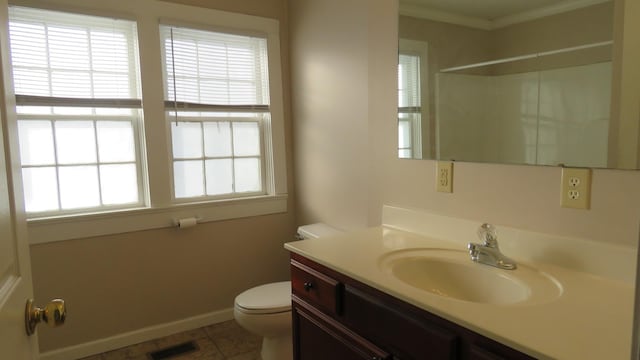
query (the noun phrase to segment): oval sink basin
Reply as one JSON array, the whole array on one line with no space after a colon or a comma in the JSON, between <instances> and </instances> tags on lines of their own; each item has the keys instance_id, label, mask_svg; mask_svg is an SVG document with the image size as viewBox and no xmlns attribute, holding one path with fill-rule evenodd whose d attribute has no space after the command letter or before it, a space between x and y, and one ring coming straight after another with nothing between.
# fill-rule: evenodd
<instances>
[{"instance_id":1,"label":"oval sink basin","mask_svg":"<svg viewBox=\"0 0 640 360\"><path fill-rule=\"evenodd\" d=\"M523 304L533 304L551 301L560 296L562 289L559 283L551 276L526 265L518 264L518 268L514 270L504 270L471 261L467 252L463 251L440 249L411 249L392 252L382 257L380 264L381 269L395 278L410 286L436 295L469 302L500 305Z\"/></svg>"}]
</instances>

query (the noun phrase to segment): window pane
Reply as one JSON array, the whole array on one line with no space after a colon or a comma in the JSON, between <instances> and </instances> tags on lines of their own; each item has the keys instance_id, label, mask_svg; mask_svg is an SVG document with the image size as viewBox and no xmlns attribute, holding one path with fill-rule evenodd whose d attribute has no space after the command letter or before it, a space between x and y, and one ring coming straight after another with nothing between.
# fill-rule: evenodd
<instances>
[{"instance_id":1,"label":"window pane","mask_svg":"<svg viewBox=\"0 0 640 360\"><path fill-rule=\"evenodd\" d=\"M89 70L89 63L90 57L88 43L88 35L86 29L54 26L48 26L47 33L49 41L49 60L52 68L62 69L83 70Z\"/></svg>"},{"instance_id":2,"label":"window pane","mask_svg":"<svg viewBox=\"0 0 640 360\"><path fill-rule=\"evenodd\" d=\"M255 156L260 154L260 130L257 122L234 122L233 127L234 155L237 156Z\"/></svg>"},{"instance_id":3,"label":"window pane","mask_svg":"<svg viewBox=\"0 0 640 360\"><path fill-rule=\"evenodd\" d=\"M51 114L51 108L49 107L37 106L16 106L16 111L18 115L25 114L34 114L36 115Z\"/></svg>"},{"instance_id":4,"label":"window pane","mask_svg":"<svg viewBox=\"0 0 640 360\"><path fill-rule=\"evenodd\" d=\"M213 79L214 80L202 79L200 82L200 96L199 101L203 103L216 104L226 104L230 103L230 95L228 91L228 83L225 81ZM245 102L245 104L249 104L253 102L250 101L249 102Z\"/></svg>"},{"instance_id":5,"label":"window pane","mask_svg":"<svg viewBox=\"0 0 640 360\"><path fill-rule=\"evenodd\" d=\"M37 212L54 210L58 210L58 193L55 167L47 167L45 168L25 168L22 170L25 204L26 212Z\"/></svg>"},{"instance_id":6,"label":"window pane","mask_svg":"<svg viewBox=\"0 0 640 360\"><path fill-rule=\"evenodd\" d=\"M129 94L130 86L129 77L127 73L122 74L108 73L94 73L93 75L94 97L99 98L121 98L134 97L133 94Z\"/></svg>"},{"instance_id":7,"label":"window pane","mask_svg":"<svg viewBox=\"0 0 640 360\"><path fill-rule=\"evenodd\" d=\"M137 117L138 110L133 109L121 108L95 108L95 115L120 116Z\"/></svg>"},{"instance_id":8,"label":"window pane","mask_svg":"<svg viewBox=\"0 0 640 360\"><path fill-rule=\"evenodd\" d=\"M54 154L53 137L51 122L47 121L18 121L19 139L21 160L23 165L53 165L55 162Z\"/></svg>"},{"instance_id":9,"label":"window pane","mask_svg":"<svg viewBox=\"0 0 640 360\"><path fill-rule=\"evenodd\" d=\"M56 121L55 125L58 160L59 164L73 164L94 163L97 161L96 154L96 148L93 122L89 121Z\"/></svg>"},{"instance_id":10,"label":"window pane","mask_svg":"<svg viewBox=\"0 0 640 360\"><path fill-rule=\"evenodd\" d=\"M126 74L129 68L128 55L129 50L128 46L127 37L122 33L113 32L102 29L92 29L90 33L92 57L92 67L95 71L116 72Z\"/></svg>"},{"instance_id":11,"label":"window pane","mask_svg":"<svg viewBox=\"0 0 640 360\"><path fill-rule=\"evenodd\" d=\"M412 158L411 154L411 150L409 149L399 149L398 153L398 157L401 158Z\"/></svg>"},{"instance_id":12,"label":"window pane","mask_svg":"<svg viewBox=\"0 0 640 360\"><path fill-rule=\"evenodd\" d=\"M248 159L236 159L234 168L235 172L235 192L258 192L262 190L261 183L261 175L259 159L250 158Z\"/></svg>"},{"instance_id":13,"label":"window pane","mask_svg":"<svg viewBox=\"0 0 640 360\"><path fill-rule=\"evenodd\" d=\"M97 121L97 127L98 141L99 157L101 162L131 162L135 161L135 148L132 124L130 122L116 121Z\"/></svg>"},{"instance_id":14,"label":"window pane","mask_svg":"<svg viewBox=\"0 0 640 360\"><path fill-rule=\"evenodd\" d=\"M117 165L106 165L100 166L102 198L103 204L108 205L134 203L138 202L138 192L136 168L135 164L119 164Z\"/></svg>"},{"instance_id":15,"label":"window pane","mask_svg":"<svg viewBox=\"0 0 640 360\"><path fill-rule=\"evenodd\" d=\"M411 129L410 122L408 121L399 121L398 124L398 147L401 148L410 148L411 146Z\"/></svg>"},{"instance_id":16,"label":"window pane","mask_svg":"<svg viewBox=\"0 0 640 360\"><path fill-rule=\"evenodd\" d=\"M56 106L58 107L53 107L53 113L57 115L92 115L93 113L93 108L79 107L66 107Z\"/></svg>"},{"instance_id":17,"label":"window pane","mask_svg":"<svg viewBox=\"0 0 640 360\"><path fill-rule=\"evenodd\" d=\"M214 160L206 160L206 179L207 195L215 195L228 194L233 192L232 160L228 159L218 159Z\"/></svg>"},{"instance_id":18,"label":"window pane","mask_svg":"<svg viewBox=\"0 0 640 360\"><path fill-rule=\"evenodd\" d=\"M216 157L231 156L231 139L230 122L210 122L208 123L204 123L205 145L205 156L210 157Z\"/></svg>"},{"instance_id":19,"label":"window pane","mask_svg":"<svg viewBox=\"0 0 640 360\"><path fill-rule=\"evenodd\" d=\"M400 107L413 106L420 106L421 103L420 98L420 57L416 55L400 54L399 58L398 77L399 95L398 103Z\"/></svg>"},{"instance_id":20,"label":"window pane","mask_svg":"<svg viewBox=\"0 0 640 360\"><path fill-rule=\"evenodd\" d=\"M46 70L20 69L22 68L13 67L14 85L15 94L26 94L40 96L51 96L51 93L48 78L49 80L49 74ZM38 79L43 79L43 81L34 81Z\"/></svg>"},{"instance_id":21,"label":"window pane","mask_svg":"<svg viewBox=\"0 0 640 360\"><path fill-rule=\"evenodd\" d=\"M174 181L175 197L180 198L202 196L204 195L204 178L202 161L176 161L174 164Z\"/></svg>"},{"instance_id":22,"label":"window pane","mask_svg":"<svg viewBox=\"0 0 640 360\"><path fill-rule=\"evenodd\" d=\"M46 48L45 31L45 27L41 24L20 23L12 21L10 24L11 50L12 61L14 65L33 67L46 68L48 63Z\"/></svg>"},{"instance_id":23,"label":"window pane","mask_svg":"<svg viewBox=\"0 0 640 360\"><path fill-rule=\"evenodd\" d=\"M189 158L200 158L203 156L202 151L202 132L201 123L195 122L171 122L172 135L173 153L174 158L180 159Z\"/></svg>"},{"instance_id":24,"label":"window pane","mask_svg":"<svg viewBox=\"0 0 640 360\"><path fill-rule=\"evenodd\" d=\"M233 81L230 81L228 85L228 89L230 101L231 104L235 104L239 105L256 103L257 96L257 90L254 83Z\"/></svg>"},{"instance_id":25,"label":"window pane","mask_svg":"<svg viewBox=\"0 0 640 360\"><path fill-rule=\"evenodd\" d=\"M71 166L67 167L60 167L59 170L61 204L63 209L74 209L92 207L96 207L100 205L100 200L99 191L97 166Z\"/></svg>"},{"instance_id":26,"label":"window pane","mask_svg":"<svg viewBox=\"0 0 640 360\"><path fill-rule=\"evenodd\" d=\"M52 96L59 97L93 98L90 76L88 72L58 71L53 71L51 77Z\"/></svg>"}]
</instances>

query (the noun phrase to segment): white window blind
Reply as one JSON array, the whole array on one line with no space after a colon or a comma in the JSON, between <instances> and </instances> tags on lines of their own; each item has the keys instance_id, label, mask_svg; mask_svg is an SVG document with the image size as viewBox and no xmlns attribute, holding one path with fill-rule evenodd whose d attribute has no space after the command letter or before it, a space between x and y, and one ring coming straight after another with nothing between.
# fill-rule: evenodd
<instances>
[{"instance_id":1,"label":"white window blind","mask_svg":"<svg viewBox=\"0 0 640 360\"><path fill-rule=\"evenodd\" d=\"M421 115L422 110L421 105L420 72L420 56L416 55L400 53L399 57L398 76L398 153L400 158L412 158L419 149L420 139Z\"/></svg>"},{"instance_id":2,"label":"white window blind","mask_svg":"<svg viewBox=\"0 0 640 360\"><path fill-rule=\"evenodd\" d=\"M399 86L398 91L398 103L400 108L409 111L413 110L421 105L420 88L420 56L405 54L399 54L398 82Z\"/></svg>"},{"instance_id":3,"label":"white window blind","mask_svg":"<svg viewBox=\"0 0 640 360\"><path fill-rule=\"evenodd\" d=\"M174 191L175 198L219 197L224 198L264 194L267 169L264 140L265 128L269 128L270 120L267 42L264 38L162 25L160 29L163 51L165 74L165 107L168 119L171 123Z\"/></svg>"},{"instance_id":4,"label":"white window blind","mask_svg":"<svg viewBox=\"0 0 640 360\"><path fill-rule=\"evenodd\" d=\"M15 92L18 96L19 105L68 105L128 107L141 107L136 60L137 45L136 24L130 21L18 7L10 7L10 33Z\"/></svg>"},{"instance_id":5,"label":"white window blind","mask_svg":"<svg viewBox=\"0 0 640 360\"><path fill-rule=\"evenodd\" d=\"M254 37L161 25L160 29L164 50L166 81L166 99L168 108L193 109L217 109L227 111L241 110L260 111L268 111L269 97L267 46L266 39Z\"/></svg>"},{"instance_id":6,"label":"white window blind","mask_svg":"<svg viewBox=\"0 0 640 360\"><path fill-rule=\"evenodd\" d=\"M10 42L18 118L18 125L26 209L28 213L53 214L83 211L94 209L131 207L142 204L141 172L138 135L141 102L137 56L137 34L135 22L131 21L20 7L10 7Z\"/></svg>"}]
</instances>

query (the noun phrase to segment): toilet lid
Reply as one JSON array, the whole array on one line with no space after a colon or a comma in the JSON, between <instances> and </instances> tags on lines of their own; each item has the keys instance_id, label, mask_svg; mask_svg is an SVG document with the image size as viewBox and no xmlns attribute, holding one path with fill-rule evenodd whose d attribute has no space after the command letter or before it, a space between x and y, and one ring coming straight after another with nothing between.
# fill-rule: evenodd
<instances>
[{"instance_id":1,"label":"toilet lid","mask_svg":"<svg viewBox=\"0 0 640 360\"><path fill-rule=\"evenodd\" d=\"M238 295L235 300L235 305L245 312L250 313L275 313L287 311L291 310L291 282L288 281L266 284L249 289Z\"/></svg>"}]
</instances>

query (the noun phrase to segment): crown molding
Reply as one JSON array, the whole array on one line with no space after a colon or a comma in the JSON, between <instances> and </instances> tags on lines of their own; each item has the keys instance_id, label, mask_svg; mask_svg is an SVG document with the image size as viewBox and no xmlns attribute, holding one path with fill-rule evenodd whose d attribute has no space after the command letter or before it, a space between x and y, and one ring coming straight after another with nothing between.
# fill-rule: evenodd
<instances>
[{"instance_id":1,"label":"crown molding","mask_svg":"<svg viewBox=\"0 0 640 360\"><path fill-rule=\"evenodd\" d=\"M400 15L413 17L436 21L485 30L489 30L493 27L491 21L476 17L461 15L450 12L433 9L428 7L416 4L407 4L401 3L399 9Z\"/></svg>"},{"instance_id":2,"label":"crown molding","mask_svg":"<svg viewBox=\"0 0 640 360\"><path fill-rule=\"evenodd\" d=\"M492 21L491 22L494 29L541 18L575 10L603 3L609 2L612 0L567 0L556 4L533 10L506 16L498 18Z\"/></svg>"},{"instance_id":3,"label":"crown molding","mask_svg":"<svg viewBox=\"0 0 640 360\"><path fill-rule=\"evenodd\" d=\"M400 15L414 17L469 27L478 29L487 30L496 29L557 14L612 1L613 0L566 0L556 4L537 9L509 15L491 20L472 16L462 15L446 11L433 9L426 6L414 3L401 3L399 8L400 10Z\"/></svg>"}]
</instances>

